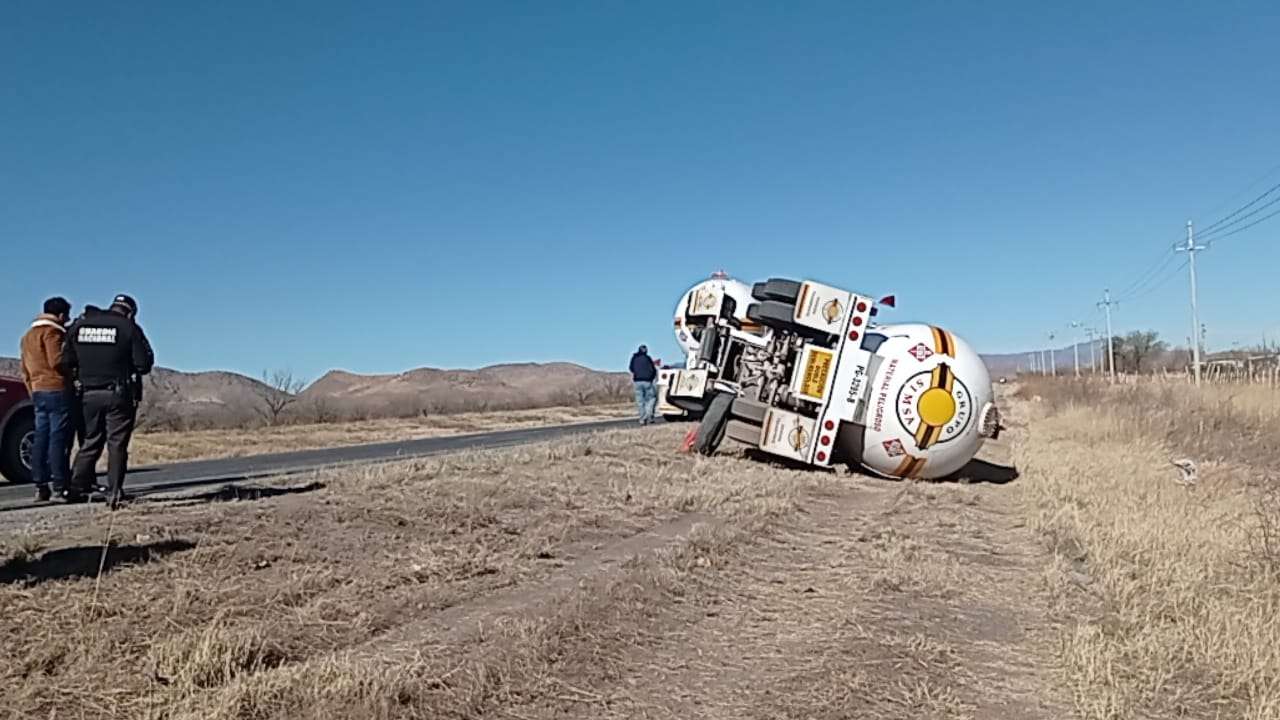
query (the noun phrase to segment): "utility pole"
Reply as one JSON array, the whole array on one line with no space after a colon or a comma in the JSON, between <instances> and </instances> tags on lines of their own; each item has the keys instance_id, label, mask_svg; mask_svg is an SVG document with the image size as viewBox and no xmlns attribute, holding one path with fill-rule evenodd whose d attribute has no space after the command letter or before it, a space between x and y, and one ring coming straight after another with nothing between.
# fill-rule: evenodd
<instances>
[{"instance_id":1,"label":"utility pole","mask_svg":"<svg viewBox=\"0 0 1280 720\"><path fill-rule=\"evenodd\" d=\"M1090 373L1096 373L1096 362L1095 349L1097 336L1098 334L1095 328L1085 328L1085 333L1089 340L1090 360Z\"/></svg>"},{"instance_id":2,"label":"utility pole","mask_svg":"<svg viewBox=\"0 0 1280 720\"><path fill-rule=\"evenodd\" d=\"M1049 352L1051 364L1051 373L1053 377L1056 377L1056 351L1053 345L1055 334L1051 330L1048 334L1048 338L1050 342Z\"/></svg>"},{"instance_id":3,"label":"utility pole","mask_svg":"<svg viewBox=\"0 0 1280 720\"><path fill-rule=\"evenodd\" d=\"M1073 321L1070 327L1077 329L1073 336L1074 371L1075 378L1080 378L1080 369L1078 345L1079 345L1079 329L1083 324L1077 321Z\"/></svg>"},{"instance_id":4,"label":"utility pole","mask_svg":"<svg viewBox=\"0 0 1280 720\"><path fill-rule=\"evenodd\" d=\"M1194 234L1192 221L1187 220L1187 242L1185 247L1175 246L1175 251L1188 253L1189 259L1188 263L1190 275L1190 291L1192 315L1192 327L1191 342L1193 346L1193 361L1194 381L1197 386L1201 385L1200 325L1198 312L1195 253L1206 249L1206 246L1197 246L1194 242Z\"/></svg>"},{"instance_id":5,"label":"utility pole","mask_svg":"<svg viewBox=\"0 0 1280 720\"><path fill-rule=\"evenodd\" d=\"M1116 303L1110 300L1109 293L1109 289L1104 289L1104 300L1098 304L1105 309L1107 332L1108 364L1110 372L1110 379L1111 383L1115 383L1116 379L1116 372L1114 356L1113 333L1111 319L1111 306Z\"/></svg>"}]
</instances>

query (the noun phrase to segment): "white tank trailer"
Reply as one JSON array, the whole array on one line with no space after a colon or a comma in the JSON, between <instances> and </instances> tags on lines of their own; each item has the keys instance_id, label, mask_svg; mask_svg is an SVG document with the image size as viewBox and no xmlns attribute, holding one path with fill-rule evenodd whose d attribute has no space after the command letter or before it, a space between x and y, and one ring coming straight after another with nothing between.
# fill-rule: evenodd
<instances>
[{"instance_id":1,"label":"white tank trailer","mask_svg":"<svg viewBox=\"0 0 1280 720\"><path fill-rule=\"evenodd\" d=\"M963 340L944 329L926 324L880 324L875 321L878 309L873 297L812 281L774 278L750 286L720 273L688 289L675 308L674 327L677 341L686 354L685 367L660 370L658 393L661 411L670 418L699 419L694 446L701 454L713 454L726 438L789 460L820 467L851 466L888 478L943 478L958 471L974 458L986 439L997 437L1001 427L989 373L979 355Z\"/></svg>"}]
</instances>

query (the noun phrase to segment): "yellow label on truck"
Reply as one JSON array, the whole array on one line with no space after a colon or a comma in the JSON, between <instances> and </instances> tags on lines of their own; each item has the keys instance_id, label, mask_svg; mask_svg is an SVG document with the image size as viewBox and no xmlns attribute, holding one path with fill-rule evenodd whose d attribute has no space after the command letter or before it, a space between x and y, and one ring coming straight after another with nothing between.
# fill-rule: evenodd
<instances>
[{"instance_id":1,"label":"yellow label on truck","mask_svg":"<svg viewBox=\"0 0 1280 720\"><path fill-rule=\"evenodd\" d=\"M824 396L834 355L831 351L810 347L799 394L820 401Z\"/></svg>"}]
</instances>

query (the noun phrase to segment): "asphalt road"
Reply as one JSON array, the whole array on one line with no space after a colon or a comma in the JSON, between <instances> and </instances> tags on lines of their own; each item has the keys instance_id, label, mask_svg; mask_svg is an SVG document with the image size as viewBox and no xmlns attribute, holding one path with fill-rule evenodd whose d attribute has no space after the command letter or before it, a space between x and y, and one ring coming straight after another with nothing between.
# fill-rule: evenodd
<instances>
[{"instance_id":1,"label":"asphalt road","mask_svg":"<svg viewBox=\"0 0 1280 720\"><path fill-rule=\"evenodd\" d=\"M545 441L582 433L637 427L635 419L620 419L568 425L521 429L351 446L134 468L128 474L125 485L126 491L139 496L194 487L286 475L353 464L391 461L443 454L472 449L492 449ZM36 503L32 485L0 485L0 512L26 508L61 506L63 503Z\"/></svg>"}]
</instances>

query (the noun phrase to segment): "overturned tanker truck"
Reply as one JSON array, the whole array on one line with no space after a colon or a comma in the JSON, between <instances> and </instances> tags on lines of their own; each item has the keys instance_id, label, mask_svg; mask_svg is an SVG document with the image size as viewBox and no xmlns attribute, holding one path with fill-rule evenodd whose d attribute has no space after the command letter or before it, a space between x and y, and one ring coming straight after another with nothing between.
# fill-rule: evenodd
<instances>
[{"instance_id":1,"label":"overturned tanker truck","mask_svg":"<svg viewBox=\"0 0 1280 720\"><path fill-rule=\"evenodd\" d=\"M675 311L675 333L687 357L683 368L663 370L659 383L659 400L664 411L700 419L692 444L701 454L713 454L726 438L783 458L819 467L846 466L889 478L939 478L955 473L974 457L986 439L995 439L1001 427L988 370L978 354L964 341L944 329L925 324L877 324L878 306L872 297L807 280L773 278L750 286L719 273L687 290Z\"/></svg>"}]
</instances>

